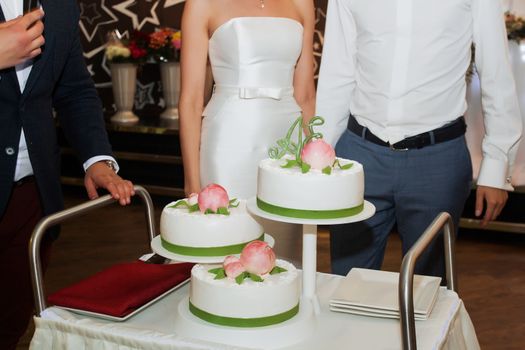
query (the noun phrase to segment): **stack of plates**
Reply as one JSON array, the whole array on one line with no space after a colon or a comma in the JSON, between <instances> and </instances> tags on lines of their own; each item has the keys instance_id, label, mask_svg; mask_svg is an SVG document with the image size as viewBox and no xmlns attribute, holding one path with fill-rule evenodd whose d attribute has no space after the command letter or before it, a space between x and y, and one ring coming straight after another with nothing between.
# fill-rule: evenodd
<instances>
[{"instance_id":1,"label":"stack of plates","mask_svg":"<svg viewBox=\"0 0 525 350\"><path fill-rule=\"evenodd\" d=\"M330 301L330 310L338 312L342 312L360 315L387 318L399 318L398 282L399 278L399 273L366 269L354 268L347 275L336 290ZM415 275L413 288L414 308L415 320L426 320L429 316L436 301L441 280L441 278L437 277Z\"/></svg>"}]
</instances>

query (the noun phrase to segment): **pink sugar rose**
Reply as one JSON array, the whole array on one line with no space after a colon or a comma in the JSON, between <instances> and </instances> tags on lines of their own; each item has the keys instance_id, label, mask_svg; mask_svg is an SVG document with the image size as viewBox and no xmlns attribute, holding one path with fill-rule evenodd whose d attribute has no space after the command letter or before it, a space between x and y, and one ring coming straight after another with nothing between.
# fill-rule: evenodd
<instances>
[{"instance_id":1,"label":"pink sugar rose","mask_svg":"<svg viewBox=\"0 0 525 350\"><path fill-rule=\"evenodd\" d=\"M311 166L312 169L316 169L321 170L327 167L331 167L335 160L335 151L332 146L321 139L316 139L307 143L303 148L301 152L301 160Z\"/></svg>"},{"instance_id":2,"label":"pink sugar rose","mask_svg":"<svg viewBox=\"0 0 525 350\"><path fill-rule=\"evenodd\" d=\"M223 267L225 271L226 276L232 279L234 279L246 270L240 261L240 260L237 256L231 255L225 258L223 263Z\"/></svg>"},{"instance_id":3,"label":"pink sugar rose","mask_svg":"<svg viewBox=\"0 0 525 350\"><path fill-rule=\"evenodd\" d=\"M252 273L257 275L261 275L269 273L275 266L275 261L276 259L275 254L272 249L267 243L262 241L257 240L251 242L245 246L241 253L240 257L240 261L244 267L247 272Z\"/></svg>"},{"instance_id":4,"label":"pink sugar rose","mask_svg":"<svg viewBox=\"0 0 525 350\"><path fill-rule=\"evenodd\" d=\"M220 207L228 208L229 204L229 199L228 195L226 191L222 186L215 184L211 184L202 189L198 196L198 203L200 211L204 213L208 209L215 213Z\"/></svg>"},{"instance_id":5,"label":"pink sugar rose","mask_svg":"<svg viewBox=\"0 0 525 350\"><path fill-rule=\"evenodd\" d=\"M234 255L228 255L230 256L226 256L223 262L223 267L231 263L238 262L240 261L239 257L238 257Z\"/></svg>"}]
</instances>

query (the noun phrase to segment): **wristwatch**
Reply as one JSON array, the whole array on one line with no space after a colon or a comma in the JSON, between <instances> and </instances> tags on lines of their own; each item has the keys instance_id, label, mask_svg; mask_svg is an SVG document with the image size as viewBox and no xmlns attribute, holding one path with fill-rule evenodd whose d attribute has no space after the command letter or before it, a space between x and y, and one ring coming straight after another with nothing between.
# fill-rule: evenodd
<instances>
[{"instance_id":1,"label":"wristwatch","mask_svg":"<svg viewBox=\"0 0 525 350\"><path fill-rule=\"evenodd\" d=\"M117 171L117 167L115 162L111 160L106 160L104 161L106 165L116 173Z\"/></svg>"}]
</instances>

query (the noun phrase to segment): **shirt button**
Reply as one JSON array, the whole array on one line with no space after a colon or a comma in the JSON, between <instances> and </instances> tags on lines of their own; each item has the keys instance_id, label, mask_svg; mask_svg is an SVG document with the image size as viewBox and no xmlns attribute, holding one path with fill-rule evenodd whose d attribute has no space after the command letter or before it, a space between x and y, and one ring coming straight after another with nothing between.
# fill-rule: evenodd
<instances>
[{"instance_id":1,"label":"shirt button","mask_svg":"<svg viewBox=\"0 0 525 350\"><path fill-rule=\"evenodd\" d=\"M11 147L6 147L5 149L5 153L8 155L13 155L15 153L13 148Z\"/></svg>"}]
</instances>

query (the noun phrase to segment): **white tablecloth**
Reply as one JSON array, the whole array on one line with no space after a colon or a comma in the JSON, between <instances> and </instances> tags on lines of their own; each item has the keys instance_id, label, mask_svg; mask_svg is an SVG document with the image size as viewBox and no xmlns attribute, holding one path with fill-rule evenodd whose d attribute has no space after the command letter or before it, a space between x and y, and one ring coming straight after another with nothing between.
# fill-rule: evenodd
<instances>
[{"instance_id":1,"label":"white tablecloth","mask_svg":"<svg viewBox=\"0 0 525 350\"><path fill-rule=\"evenodd\" d=\"M176 308L180 301L187 296L189 286L186 285L128 320L119 323L83 316L54 307L47 308L40 317L35 317L36 330L31 343L31 349L120 349L233 349L234 347L192 339L185 334L180 334L174 326L174 321L177 316ZM317 273L317 291L320 302L321 311L317 318L317 325L314 334L305 334L304 341L287 348L300 350L315 349L401 349L401 336L399 320L376 318L339 313L329 311L328 302L341 280L341 276ZM448 349L452 350L471 349L480 349L473 326L463 303L455 293L442 288L439 292L438 299L429 320L416 322L417 344L419 349ZM257 339L253 339L255 347Z\"/></svg>"}]
</instances>

